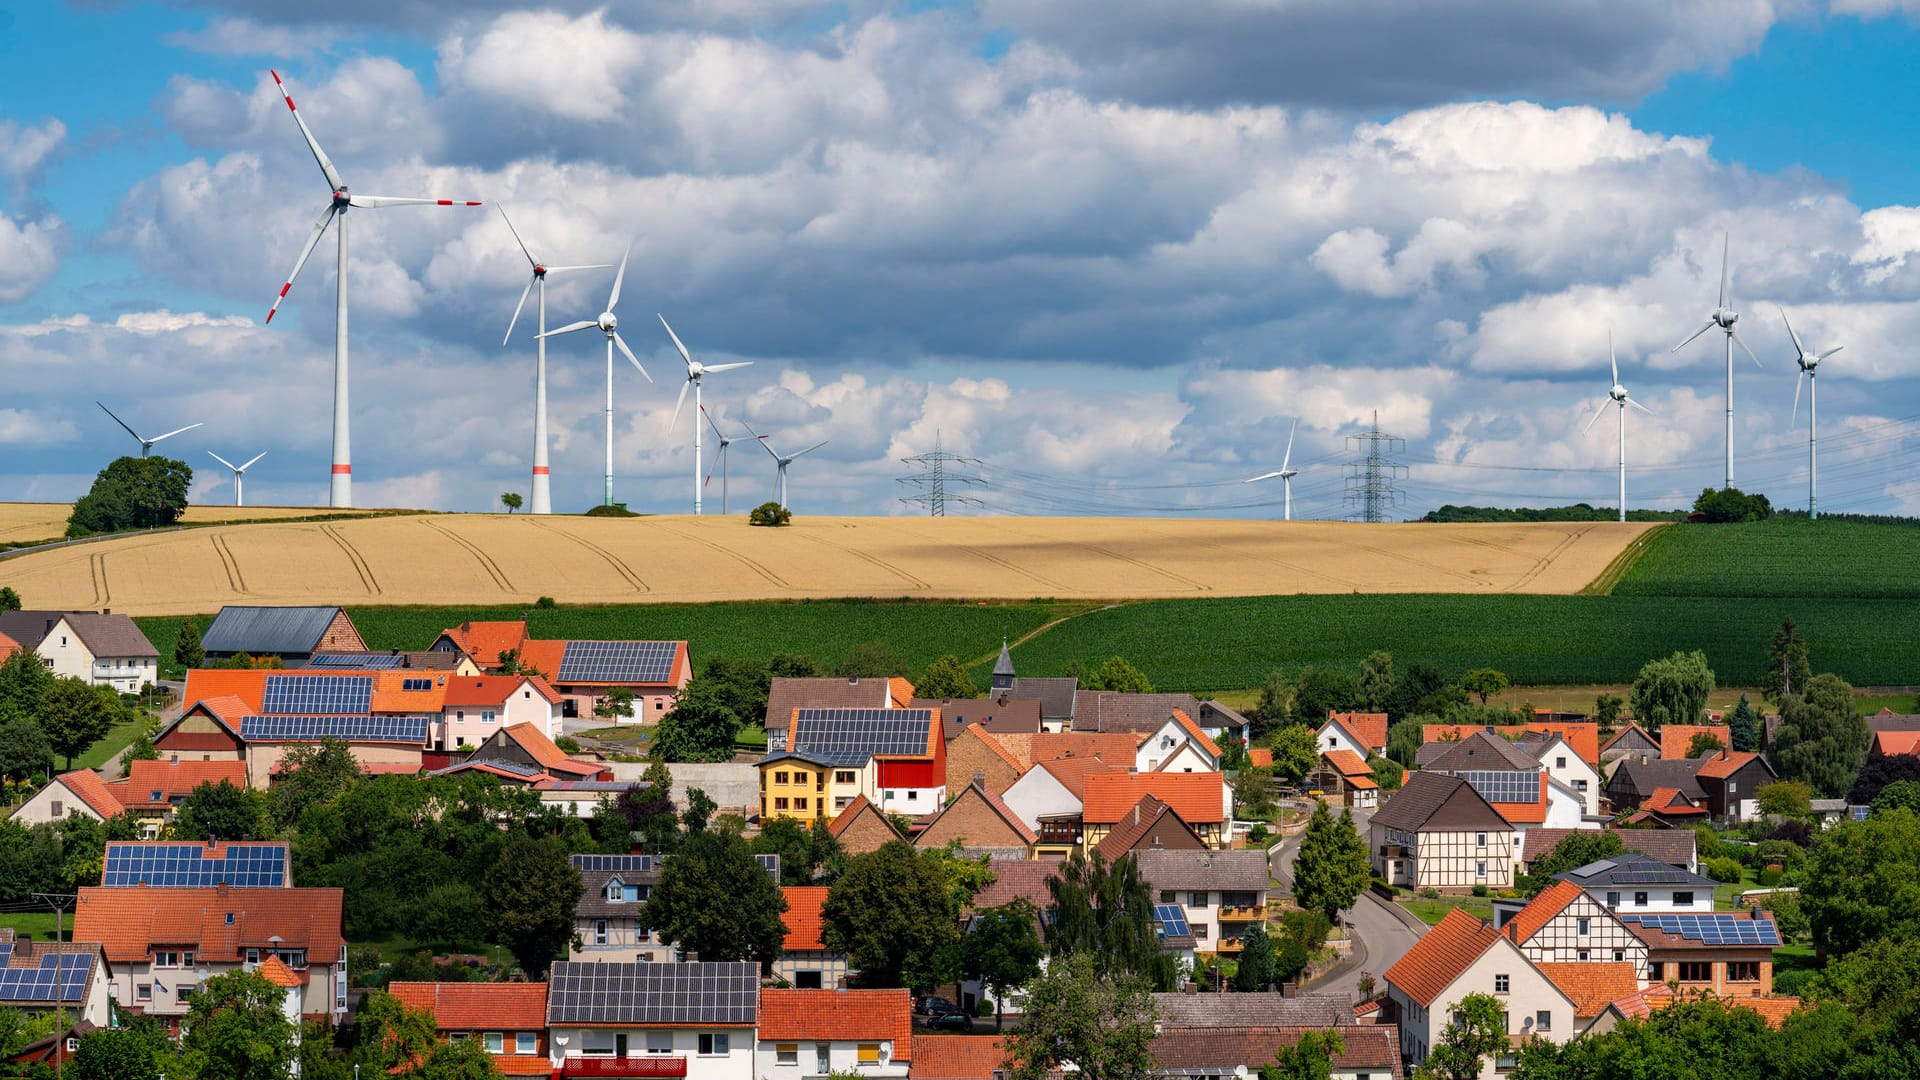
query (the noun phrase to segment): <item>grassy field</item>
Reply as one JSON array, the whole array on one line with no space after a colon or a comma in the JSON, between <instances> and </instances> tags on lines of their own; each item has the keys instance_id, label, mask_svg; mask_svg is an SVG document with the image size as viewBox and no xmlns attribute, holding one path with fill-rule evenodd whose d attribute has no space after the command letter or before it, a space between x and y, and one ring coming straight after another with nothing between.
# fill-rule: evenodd
<instances>
[{"instance_id":1,"label":"grassy field","mask_svg":"<svg viewBox=\"0 0 1920 1080\"><path fill-rule=\"evenodd\" d=\"M96 769L133 742L144 729L146 722L143 717L113 728L106 737L97 742L85 753L74 759L74 769Z\"/></svg>"},{"instance_id":2,"label":"grassy field","mask_svg":"<svg viewBox=\"0 0 1920 1080\"><path fill-rule=\"evenodd\" d=\"M36 941L51 941L56 935L56 915L50 910L35 912L16 912L0 913L0 927L11 928L19 935L25 936L29 935ZM74 916L69 912L64 916L60 927L63 939L70 936Z\"/></svg>"},{"instance_id":3,"label":"grassy field","mask_svg":"<svg viewBox=\"0 0 1920 1080\"><path fill-rule=\"evenodd\" d=\"M1458 908L1475 917L1490 920L1493 916L1492 899L1470 897L1444 897L1437 899L1416 899L1400 902L1408 911L1429 925L1436 925L1443 920L1449 911Z\"/></svg>"},{"instance_id":4,"label":"grassy field","mask_svg":"<svg viewBox=\"0 0 1920 1080\"><path fill-rule=\"evenodd\" d=\"M1614 596L1677 596L1920 599L1920 527L1835 520L1779 519L1741 525L1685 526L1656 530L1645 538L1644 549L1611 589Z\"/></svg>"}]
</instances>

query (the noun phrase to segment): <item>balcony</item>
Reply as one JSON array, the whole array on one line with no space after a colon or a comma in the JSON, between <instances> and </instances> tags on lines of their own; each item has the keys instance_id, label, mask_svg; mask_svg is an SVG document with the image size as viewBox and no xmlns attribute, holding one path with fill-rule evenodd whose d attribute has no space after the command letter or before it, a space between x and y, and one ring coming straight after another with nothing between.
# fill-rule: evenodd
<instances>
[{"instance_id":1,"label":"balcony","mask_svg":"<svg viewBox=\"0 0 1920 1080\"><path fill-rule=\"evenodd\" d=\"M1216 953L1223 955L1237 955L1244 949L1244 941L1238 937L1228 937L1223 935L1219 940L1216 947Z\"/></svg>"},{"instance_id":2,"label":"balcony","mask_svg":"<svg viewBox=\"0 0 1920 1080\"><path fill-rule=\"evenodd\" d=\"M1044 844L1078 844L1082 832L1081 822L1077 820L1063 821L1048 821L1044 820L1039 823L1038 842Z\"/></svg>"},{"instance_id":3,"label":"balcony","mask_svg":"<svg viewBox=\"0 0 1920 1080\"><path fill-rule=\"evenodd\" d=\"M1221 922L1251 922L1264 921L1266 916L1265 906L1232 906L1222 905L1218 910L1218 917Z\"/></svg>"},{"instance_id":4,"label":"balcony","mask_svg":"<svg viewBox=\"0 0 1920 1080\"><path fill-rule=\"evenodd\" d=\"M590 1056L569 1056L563 1059L560 1075L567 1078L580 1077L627 1077L684 1078L687 1074L687 1062L684 1056L655 1055L642 1057Z\"/></svg>"},{"instance_id":5,"label":"balcony","mask_svg":"<svg viewBox=\"0 0 1920 1080\"><path fill-rule=\"evenodd\" d=\"M1380 849L1380 855L1384 858L1406 858L1411 857L1412 853L1405 845L1395 844L1383 844Z\"/></svg>"}]
</instances>

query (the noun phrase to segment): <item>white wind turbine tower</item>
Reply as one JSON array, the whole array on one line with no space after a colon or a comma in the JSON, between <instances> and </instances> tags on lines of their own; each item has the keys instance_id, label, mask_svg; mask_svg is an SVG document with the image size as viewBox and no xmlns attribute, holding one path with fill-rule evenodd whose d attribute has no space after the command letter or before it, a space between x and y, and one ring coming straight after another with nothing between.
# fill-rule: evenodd
<instances>
[{"instance_id":1,"label":"white wind turbine tower","mask_svg":"<svg viewBox=\"0 0 1920 1080\"><path fill-rule=\"evenodd\" d=\"M103 403L95 402L100 407L124 429L137 440L141 443L141 458L147 457L153 445L162 440L203 425L199 422L152 438L143 437L118 417L105 407Z\"/></svg>"},{"instance_id":2,"label":"white wind turbine tower","mask_svg":"<svg viewBox=\"0 0 1920 1080\"><path fill-rule=\"evenodd\" d=\"M704 408L700 407L700 414L714 431L718 441L717 466L723 480L722 497L722 515L728 514L728 486L727 451L730 445L739 440L725 435L718 427ZM711 481L712 472L708 471L703 484Z\"/></svg>"},{"instance_id":3,"label":"white wind turbine tower","mask_svg":"<svg viewBox=\"0 0 1920 1080\"><path fill-rule=\"evenodd\" d=\"M1764 368L1742 339L1737 338L1735 327L1740 315L1731 307L1727 236L1723 232L1723 261L1718 304L1700 328L1669 351L1676 352L1710 329L1717 327L1724 331L1726 375L1725 404L1725 487L1733 487L1733 346L1737 342L1758 367Z\"/></svg>"},{"instance_id":4,"label":"white wind turbine tower","mask_svg":"<svg viewBox=\"0 0 1920 1080\"><path fill-rule=\"evenodd\" d=\"M606 453L603 503L613 505L613 393L614 349L617 344L620 351L650 383L651 378L632 351L617 333L618 320L613 311L621 294L625 270L630 252L630 244L620 262L606 307L596 320L576 322L556 330L543 332L540 337L552 337L591 328L599 328L606 335L606 376L605 421Z\"/></svg>"},{"instance_id":5,"label":"white wind turbine tower","mask_svg":"<svg viewBox=\"0 0 1920 1080\"><path fill-rule=\"evenodd\" d=\"M531 267L531 276L518 303L503 340L503 346L507 343L529 293L538 285L538 327L536 334L535 426L530 512L534 514L551 514L547 411L545 287L547 276L552 273L611 268L612 264L547 266L535 259L518 234L502 205L500 212Z\"/></svg>"},{"instance_id":6,"label":"white wind turbine tower","mask_svg":"<svg viewBox=\"0 0 1920 1080\"><path fill-rule=\"evenodd\" d=\"M1620 382L1612 335L1610 330L1608 335L1610 360L1612 371L1612 384L1608 392L1608 401L1603 402L1582 432L1587 433L1611 403L1618 408L1619 493L1619 521L1626 521L1627 506L1626 497L1625 414L1628 405L1652 415L1651 411L1637 401L1631 399L1626 389Z\"/></svg>"},{"instance_id":7,"label":"white wind turbine tower","mask_svg":"<svg viewBox=\"0 0 1920 1080\"><path fill-rule=\"evenodd\" d=\"M1837 346L1824 352L1816 352L1808 349L1794 331L1783 308L1781 308L1782 319L1796 348L1799 376L1796 380L1796 390L1791 422L1797 422L1797 405L1801 383L1805 382L1808 392L1810 409L1809 432L1809 519L1817 519L1816 429L1817 425L1817 367L1821 361L1842 350L1843 346Z\"/></svg>"},{"instance_id":8,"label":"white wind turbine tower","mask_svg":"<svg viewBox=\"0 0 1920 1080\"><path fill-rule=\"evenodd\" d=\"M266 455L264 451L242 465L236 466L211 451L207 452L235 475L235 507L243 506L243 478L245 471Z\"/></svg>"},{"instance_id":9,"label":"white wind turbine tower","mask_svg":"<svg viewBox=\"0 0 1920 1080\"><path fill-rule=\"evenodd\" d=\"M347 212L350 208L372 209L404 205L479 206L481 202L446 199L353 195L304 122L277 72L270 71L330 188L330 203L315 225L293 269L274 302L265 321L268 325L330 223L337 222L336 316L333 421L329 506L348 507L352 506L349 407L348 320L348 243Z\"/></svg>"},{"instance_id":10,"label":"white wind turbine tower","mask_svg":"<svg viewBox=\"0 0 1920 1080\"><path fill-rule=\"evenodd\" d=\"M687 367L687 376L677 400L675 410L668 429L670 435L686 399L688 386L692 386L697 410L704 416L705 411L701 403L701 385L705 374L751 366L752 361L713 365L706 365L692 359L687 349L661 314L657 315ZM704 484L702 468L702 438L701 425L694 423L694 512L696 516L702 515L702 491ZM723 491L726 484L723 477Z\"/></svg>"},{"instance_id":11,"label":"white wind turbine tower","mask_svg":"<svg viewBox=\"0 0 1920 1080\"><path fill-rule=\"evenodd\" d=\"M1299 471L1290 469L1290 457L1291 447L1297 427L1297 418L1291 427L1281 470L1264 474L1244 481L1248 483L1258 482L1278 477L1282 480L1284 493L1284 520L1291 521L1291 480Z\"/></svg>"},{"instance_id":12,"label":"white wind turbine tower","mask_svg":"<svg viewBox=\"0 0 1920 1080\"><path fill-rule=\"evenodd\" d=\"M748 425L748 429L776 461L776 489L778 502L782 509L787 509L787 475L789 466L800 457L827 444L827 439L790 455L781 455L771 446L767 436L760 435Z\"/></svg>"}]
</instances>

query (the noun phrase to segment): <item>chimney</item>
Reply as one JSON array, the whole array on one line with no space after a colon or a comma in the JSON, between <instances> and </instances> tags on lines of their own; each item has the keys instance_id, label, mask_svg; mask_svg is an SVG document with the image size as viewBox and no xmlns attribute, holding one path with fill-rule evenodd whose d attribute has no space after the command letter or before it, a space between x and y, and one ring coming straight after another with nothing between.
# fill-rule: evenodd
<instances>
[{"instance_id":1,"label":"chimney","mask_svg":"<svg viewBox=\"0 0 1920 1080\"><path fill-rule=\"evenodd\" d=\"M223 881L216 886L216 892L217 896L223 897L227 896L229 887L227 883Z\"/></svg>"},{"instance_id":2,"label":"chimney","mask_svg":"<svg viewBox=\"0 0 1920 1080\"><path fill-rule=\"evenodd\" d=\"M985 776L984 772L975 771L972 776L971 786L985 793Z\"/></svg>"},{"instance_id":3,"label":"chimney","mask_svg":"<svg viewBox=\"0 0 1920 1080\"><path fill-rule=\"evenodd\" d=\"M1300 988L1297 981L1290 981L1281 984L1281 992L1284 998L1298 998Z\"/></svg>"}]
</instances>

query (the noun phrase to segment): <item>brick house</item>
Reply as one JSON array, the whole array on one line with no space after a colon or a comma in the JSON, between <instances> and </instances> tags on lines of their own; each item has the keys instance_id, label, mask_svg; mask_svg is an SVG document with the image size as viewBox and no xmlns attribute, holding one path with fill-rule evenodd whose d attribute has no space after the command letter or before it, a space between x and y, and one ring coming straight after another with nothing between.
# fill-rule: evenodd
<instances>
[{"instance_id":1,"label":"brick house","mask_svg":"<svg viewBox=\"0 0 1920 1080\"><path fill-rule=\"evenodd\" d=\"M546 1029L547 984L536 982L390 982L386 991L409 1008L426 1010L434 1014L437 1039L444 1041L478 1040L500 1072L509 1077L548 1077L552 1073Z\"/></svg>"},{"instance_id":2,"label":"brick house","mask_svg":"<svg viewBox=\"0 0 1920 1080\"><path fill-rule=\"evenodd\" d=\"M868 853L891 841L906 839L883 812L863 795L858 795L831 820L828 830L850 857Z\"/></svg>"},{"instance_id":3,"label":"brick house","mask_svg":"<svg viewBox=\"0 0 1920 1080\"><path fill-rule=\"evenodd\" d=\"M302 667L315 653L338 652L366 652L367 644L344 610L337 606L255 606L229 605L222 608L202 636L202 645L208 660L226 660L243 653L254 658L279 657L288 668Z\"/></svg>"},{"instance_id":4,"label":"brick house","mask_svg":"<svg viewBox=\"0 0 1920 1080\"><path fill-rule=\"evenodd\" d=\"M999 737L979 725L968 725L947 742L947 796L952 797L976 783L984 784L985 788L996 795L1005 792L1019 777L1024 770L1020 761L1002 742Z\"/></svg>"},{"instance_id":5,"label":"brick house","mask_svg":"<svg viewBox=\"0 0 1920 1080\"><path fill-rule=\"evenodd\" d=\"M1714 913L1684 916L1675 914L1621 914L1619 919L1648 947L1644 981L1650 985L1672 983L1687 991L1708 991L1725 998L1765 997L1771 994L1773 950L1783 944L1773 918L1754 909L1746 913Z\"/></svg>"},{"instance_id":6,"label":"brick house","mask_svg":"<svg viewBox=\"0 0 1920 1080\"><path fill-rule=\"evenodd\" d=\"M943 847L955 840L965 849L994 849L1026 851L1038 840L1038 834L1028 826L996 795L992 793L981 782L966 787L929 821L914 840L917 847Z\"/></svg>"}]
</instances>

